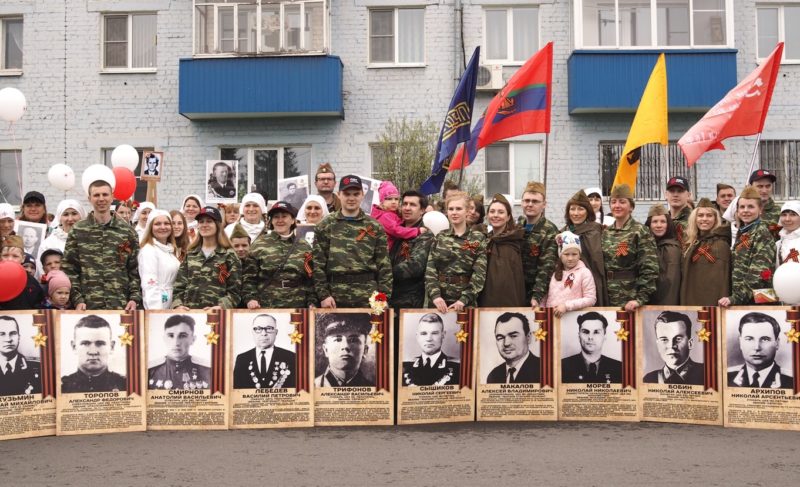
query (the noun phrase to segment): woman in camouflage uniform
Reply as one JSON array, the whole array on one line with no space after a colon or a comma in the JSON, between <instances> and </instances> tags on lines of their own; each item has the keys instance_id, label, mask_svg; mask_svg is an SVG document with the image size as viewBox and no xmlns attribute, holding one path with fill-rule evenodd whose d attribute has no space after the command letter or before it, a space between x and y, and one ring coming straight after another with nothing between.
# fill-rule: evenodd
<instances>
[{"instance_id":1,"label":"woman in camouflage uniform","mask_svg":"<svg viewBox=\"0 0 800 487\"><path fill-rule=\"evenodd\" d=\"M449 229L441 232L435 238L428 259L426 271L426 292L432 304L442 313L449 311L460 311L469 306L476 306L477 297L483 288L486 275L486 265L487 261L486 248L487 243L485 235L478 231L469 230L467 220L470 198L466 193L458 192L449 196L446 201L447 215L451 225Z\"/></svg>"},{"instance_id":2,"label":"woman in camouflage uniform","mask_svg":"<svg viewBox=\"0 0 800 487\"><path fill-rule=\"evenodd\" d=\"M243 281L244 299L249 309L268 308L302 308L317 304L313 289L311 260L312 252L311 246L303 239L296 239L295 228L296 209L285 201L277 201L268 212L270 234L261 234L251 246L250 255L244 270Z\"/></svg>"},{"instance_id":3,"label":"woman in camouflage uniform","mask_svg":"<svg viewBox=\"0 0 800 487\"><path fill-rule=\"evenodd\" d=\"M632 214L634 207L633 193L627 183L613 187L610 197L610 206L615 222L604 231L602 243L606 275L608 286L609 306L623 307L628 311L633 311L640 306L647 304L654 292L659 270L656 246L653 236L645 227L633 219Z\"/></svg>"},{"instance_id":4,"label":"woman in camouflage uniform","mask_svg":"<svg viewBox=\"0 0 800 487\"><path fill-rule=\"evenodd\" d=\"M736 213L736 219L739 227L733 249L732 291L730 296L721 298L717 303L721 306L755 304L755 293L760 289L767 289L772 287L772 270L774 266L775 252L775 241L766 224L761 219L762 202L758 192L753 186L747 186L741 193L737 202Z\"/></svg>"},{"instance_id":5,"label":"woman in camouflage uniform","mask_svg":"<svg viewBox=\"0 0 800 487\"><path fill-rule=\"evenodd\" d=\"M173 291L173 308L185 311L196 309L235 308L240 301L241 281L241 268L239 260L223 230L222 216L219 210L213 207L205 207L196 215L198 238L193 241L189 248L186 258L181 264Z\"/></svg>"}]
</instances>

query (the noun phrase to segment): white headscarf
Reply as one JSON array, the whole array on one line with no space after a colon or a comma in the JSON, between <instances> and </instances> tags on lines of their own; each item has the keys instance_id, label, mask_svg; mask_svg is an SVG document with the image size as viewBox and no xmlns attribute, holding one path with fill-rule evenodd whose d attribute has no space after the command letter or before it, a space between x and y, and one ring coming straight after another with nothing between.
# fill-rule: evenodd
<instances>
[{"instance_id":1,"label":"white headscarf","mask_svg":"<svg viewBox=\"0 0 800 487\"><path fill-rule=\"evenodd\" d=\"M306 223L305 210L308 203L312 201L317 203L321 206L322 210L322 218L325 218L329 213L327 205L325 201L321 196L317 195L309 195L305 200L301 206L298 212L297 216L297 220L301 223Z\"/></svg>"},{"instance_id":2,"label":"white headscarf","mask_svg":"<svg viewBox=\"0 0 800 487\"><path fill-rule=\"evenodd\" d=\"M137 209L133 216L132 220L137 227L141 227L139 220L142 212L146 209L150 209L151 211L156 209L154 204L149 202L142 202Z\"/></svg>"},{"instance_id":3,"label":"white headscarf","mask_svg":"<svg viewBox=\"0 0 800 487\"><path fill-rule=\"evenodd\" d=\"M183 209L187 200L190 199L194 199L198 202L199 206L200 210L201 209L205 206L203 201L200 196L199 196L195 194L189 194L183 199L180 210L183 214ZM185 212L184 215L185 217Z\"/></svg>"},{"instance_id":4,"label":"white headscarf","mask_svg":"<svg viewBox=\"0 0 800 487\"><path fill-rule=\"evenodd\" d=\"M254 192L246 194L242 199L239 209L240 216L244 214L244 207L246 203L253 202L259 205L261 212L262 216L267 213L267 206L265 201L262 195Z\"/></svg>"},{"instance_id":5,"label":"white headscarf","mask_svg":"<svg viewBox=\"0 0 800 487\"><path fill-rule=\"evenodd\" d=\"M86 213L84 208L77 200L71 199L65 199L60 202L57 206L55 217L51 226L54 228L60 227L60 219L64 211L68 209L74 209L79 213L80 219L84 219L86 217Z\"/></svg>"}]
</instances>

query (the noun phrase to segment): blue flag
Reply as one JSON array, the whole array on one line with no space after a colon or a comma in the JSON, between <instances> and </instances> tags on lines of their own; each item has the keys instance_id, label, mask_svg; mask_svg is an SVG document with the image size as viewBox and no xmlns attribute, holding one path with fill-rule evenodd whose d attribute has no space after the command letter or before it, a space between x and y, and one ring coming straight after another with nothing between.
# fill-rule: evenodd
<instances>
[{"instance_id":1,"label":"blue flag","mask_svg":"<svg viewBox=\"0 0 800 487\"><path fill-rule=\"evenodd\" d=\"M424 194L433 194L439 192L448 171L448 167L444 163L455 151L459 143L470 139L470 130L477 80L480 46L476 48L459 82L451 102L441 130L432 167L432 175L420 186L420 191Z\"/></svg>"}]
</instances>

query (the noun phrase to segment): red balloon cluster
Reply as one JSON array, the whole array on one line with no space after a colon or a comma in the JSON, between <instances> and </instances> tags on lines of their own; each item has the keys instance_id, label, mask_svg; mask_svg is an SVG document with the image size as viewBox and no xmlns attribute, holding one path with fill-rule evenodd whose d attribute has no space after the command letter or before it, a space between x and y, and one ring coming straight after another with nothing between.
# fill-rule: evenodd
<instances>
[{"instance_id":1,"label":"red balloon cluster","mask_svg":"<svg viewBox=\"0 0 800 487\"><path fill-rule=\"evenodd\" d=\"M27 273L21 265L15 262L9 261L0 261L0 302L8 301L20 295L24 289L27 282Z\"/></svg>"},{"instance_id":2,"label":"red balloon cluster","mask_svg":"<svg viewBox=\"0 0 800 487\"><path fill-rule=\"evenodd\" d=\"M131 170L124 167L114 167L113 172L116 179L116 184L112 195L118 200L125 201L129 199L134 195L136 187L136 179L134 174Z\"/></svg>"}]
</instances>

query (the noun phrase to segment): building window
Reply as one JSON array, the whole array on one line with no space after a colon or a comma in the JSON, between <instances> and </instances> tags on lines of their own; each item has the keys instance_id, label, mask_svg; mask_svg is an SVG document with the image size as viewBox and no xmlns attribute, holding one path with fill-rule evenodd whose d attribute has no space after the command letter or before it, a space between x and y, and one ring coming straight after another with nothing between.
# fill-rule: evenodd
<instances>
[{"instance_id":1,"label":"building window","mask_svg":"<svg viewBox=\"0 0 800 487\"><path fill-rule=\"evenodd\" d=\"M689 180L691 192L696 196L696 166L688 167L684 156L676 142L670 142L668 146L663 147L659 144L648 144L642 147L639 170L635 194L635 198L641 200L665 200L665 186L669 177L682 176ZM609 195L625 144L625 142L599 142L599 154L602 190L605 197Z\"/></svg>"},{"instance_id":2,"label":"building window","mask_svg":"<svg viewBox=\"0 0 800 487\"><path fill-rule=\"evenodd\" d=\"M312 159L312 150L310 146L296 146L292 147L262 148L242 148L226 147L220 149L220 160L239 160L239 171L238 190L240 197L250 192L256 192L261 194L268 200L277 200L278 179L281 179L310 174Z\"/></svg>"},{"instance_id":3,"label":"building window","mask_svg":"<svg viewBox=\"0 0 800 487\"><path fill-rule=\"evenodd\" d=\"M400 168L396 167L397 161L397 157L395 156L396 144L370 144L371 164L372 169L371 172L372 178L379 180L391 180L392 176L399 173Z\"/></svg>"},{"instance_id":4,"label":"building window","mask_svg":"<svg viewBox=\"0 0 800 487\"><path fill-rule=\"evenodd\" d=\"M728 32L733 20L732 0L576 0L576 35L581 39L576 43L579 48L604 47L630 48L635 47L710 47L717 46L732 47L733 41L729 39Z\"/></svg>"},{"instance_id":5,"label":"building window","mask_svg":"<svg viewBox=\"0 0 800 487\"><path fill-rule=\"evenodd\" d=\"M103 16L103 68L107 70L156 70L157 37L155 13L136 14L111 14Z\"/></svg>"},{"instance_id":6,"label":"building window","mask_svg":"<svg viewBox=\"0 0 800 487\"><path fill-rule=\"evenodd\" d=\"M17 167L17 163L22 164L21 155L21 150L0 150L0 203L8 203L16 206L21 204L19 173Z\"/></svg>"},{"instance_id":7,"label":"building window","mask_svg":"<svg viewBox=\"0 0 800 487\"><path fill-rule=\"evenodd\" d=\"M485 58L486 62L505 62L509 63L524 62L534 54L539 48L539 31L538 8L530 7L521 7L517 8L485 8L484 13L484 34Z\"/></svg>"},{"instance_id":8,"label":"building window","mask_svg":"<svg viewBox=\"0 0 800 487\"><path fill-rule=\"evenodd\" d=\"M514 142L493 144L485 148L485 195L488 201L496 193L510 195L515 200L520 200L526 184L530 181L542 181L541 144L537 142Z\"/></svg>"},{"instance_id":9,"label":"building window","mask_svg":"<svg viewBox=\"0 0 800 487\"><path fill-rule=\"evenodd\" d=\"M22 71L23 47L23 21L22 17L5 17L0 19L0 71L8 70Z\"/></svg>"},{"instance_id":10,"label":"building window","mask_svg":"<svg viewBox=\"0 0 800 487\"><path fill-rule=\"evenodd\" d=\"M780 41L785 42L783 60L790 62L800 62L800 31L797 27L800 23L800 5L773 5L757 6L757 37L758 59L766 58Z\"/></svg>"},{"instance_id":11,"label":"building window","mask_svg":"<svg viewBox=\"0 0 800 487\"><path fill-rule=\"evenodd\" d=\"M136 178L136 187L133 198L135 201L142 202L147 200L147 182L140 179L141 169L141 162L143 158L143 153L146 152L153 151L154 147L147 147L143 148L137 147L138 157L139 162L135 170L133 171ZM111 155L114 149L115 148L102 148L104 164L109 167L112 167L111 159Z\"/></svg>"},{"instance_id":12,"label":"building window","mask_svg":"<svg viewBox=\"0 0 800 487\"><path fill-rule=\"evenodd\" d=\"M760 163L761 167L768 170L776 175L777 179L773 189L774 197L779 200L796 199L800 198L800 140L768 140L760 142Z\"/></svg>"},{"instance_id":13,"label":"building window","mask_svg":"<svg viewBox=\"0 0 800 487\"><path fill-rule=\"evenodd\" d=\"M272 54L314 52L324 52L327 45L326 22L327 2L318 0L312 1L282 0L218 1L214 2L195 0L194 19L194 51L196 55L223 54Z\"/></svg>"},{"instance_id":14,"label":"building window","mask_svg":"<svg viewBox=\"0 0 800 487\"><path fill-rule=\"evenodd\" d=\"M424 8L396 8L394 9L373 9L369 11L369 63L374 64L424 64Z\"/></svg>"}]
</instances>

